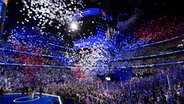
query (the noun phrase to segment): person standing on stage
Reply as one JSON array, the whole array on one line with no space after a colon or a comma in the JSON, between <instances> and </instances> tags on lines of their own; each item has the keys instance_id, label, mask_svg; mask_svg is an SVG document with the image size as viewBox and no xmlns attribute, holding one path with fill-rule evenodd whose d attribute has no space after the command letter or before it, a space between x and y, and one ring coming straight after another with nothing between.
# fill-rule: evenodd
<instances>
[{"instance_id":1,"label":"person standing on stage","mask_svg":"<svg viewBox=\"0 0 184 104\"><path fill-rule=\"evenodd\" d=\"M4 95L4 90L2 86L0 89L0 96L3 97Z\"/></svg>"},{"instance_id":2,"label":"person standing on stage","mask_svg":"<svg viewBox=\"0 0 184 104\"><path fill-rule=\"evenodd\" d=\"M43 90L41 86L40 86L39 90L40 96L42 96Z\"/></svg>"}]
</instances>

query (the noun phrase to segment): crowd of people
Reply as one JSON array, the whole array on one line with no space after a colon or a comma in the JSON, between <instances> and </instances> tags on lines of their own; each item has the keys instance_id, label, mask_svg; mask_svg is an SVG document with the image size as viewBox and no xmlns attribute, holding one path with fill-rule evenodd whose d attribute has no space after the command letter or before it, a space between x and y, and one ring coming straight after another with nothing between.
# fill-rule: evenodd
<instances>
[{"instance_id":1,"label":"crowd of people","mask_svg":"<svg viewBox=\"0 0 184 104\"><path fill-rule=\"evenodd\" d=\"M130 58L143 56L147 56L159 54L165 54L163 53L167 54L167 53L179 50L182 50L183 48L184 47L180 44L183 44L183 35L179 35L181 36L177 38L169 41L167 42L161 42L160 40L160 43L152 45L149 45L149 44L146 46L140 47L137 49L131 51L127 53L126 52L122 52L123 57L126 58Z\"/></svg>"},{"instance_id":2,"label":"crowd of people","mask_svg":"<svg viewBox=\"0 0 184 104\"><path fill-rule=\"evenodd\" d=\"M1 75L0 81L4 88L5 93L22 93L22 89L28 87L30 92L34 90L35 91L39 92L40 88L43 88L43 92L46 93L55 94L61 96L62 101L66 103L70 101L76 104L84 104L91 101L91 104L114 104L131 103L136 104L149 103L153 104L168 103L181 104L184 100L184 72L182 64L181 65L177 65L170 68L163 69L156 68L161 71L153 72L149 77L144 74L141 76L135 76L128 80L124 81L109 81L105 80L105 81L100 80L100 78L96 77L91 81L88 81L84 79L77 79L75 74L69 69L45 69L35 70L33 75L26 75L24 67L20 67L2 66Z\"/></svg>"},{"instance_id":3,"label":"crowd of people","mask_svg":"<svg viewBox=\"0 0 184 104\"><path fill-rule=\"evenodd\" d=\"M143 19L139 20L142 22L139 22L136 24L133 25L139 28L136 30L135 31L136 36L138 39L141 38L152 39L149 41L154 42L159 41L171 38L177 36L179 34L180 34L181 30L178 30L178 26L183 22L183 17L181 16L177 16L171 17L173 16L169 16L165 15L167 16L164 16L160 17L162 16L151 18L152 19L147 19L147 21L146 21Z\"/></svg>"},{"instance_id":4,"label":"crowd of people","mask_svg":"<svg viewBox=\"0 0 184 104\"><path fill-rule=\"evenodd\" d=\"M118 62L119 66L123 65L124 66L135 66L148 65L152 65L156 64L154 65L158 64L163 63L178 62L183 60L183 56L182 58L183 53L179 53L177 54L167 55L160 57L146 58L141 59L143 60L137 59L131 60Z\"/></svg>"},{"instance_id":5,"label":"crowd of people","mask_svg":"<svg viewBox=\"0 0 184 104\"><path fill-rule=\"evenodd\" d=\"M86 99L86 95L87 96L91 103L94 104L117 104L128 103L139 104L150 103L148 104L173 103L180 104L183 102L184 98L183 93L184 95L182 88L183 90L184 85L183 80L184 76L183 75L183 67L182 67L171 70L165 70L164 72L155 74L151 76L147 77L135 77L122 83L120 82L108 82L84 83L85 82L79 83L69 83L66 85L61 87L59 94L63 97L61 98L71 99L75 101L73 102L78 102L81 104L85 103ZM170 83L168 86L168 80L170 80L171 85ZM100 83L99 87L98 83ZM169 75L169 79L168 78Z\"/></svg>"},{"instance_id":6,"label":"crowd of people","mask_svg":"<svg viewBox=\"0 0 184 104\"><path fill-rule=\"evenodd\" d=\"M38 68L30 69L30 67L12 66L1 66L0 75L1 75L0 80L1 85L5 85L2 87L5 87L5 92L8 92L12 93L17 92L21 93L22 91L21 89L25 87L33 88L34 90L38 90L37 88L41 87L48 88L50 87L47 87L51 85L58 84L56 85L63 84L67 78L67 80L70 80L74 78L72 77L76 77L68 70L70 69L62 69L44 68ZM50 89L48 92L52 92Z\"/></svg>"},{"instance_id":7,"label":"crowd of people","mask_svg":"<svg viewBox=\"0 0 184 104\"><path fill-rule=\"evenodd\" d=\"M169 17L171 16L161 16L157 17L151 17L153 18L145 17L144 19L144 17L137 21L133 24L121 34L113 36L117 36L114 40L114 42L120 51L120 56L127 58L129 58L133 56L133 54L135 54L134 56L146 55L150 53L155 55L155 51L151 52L147 53L144 48L142 52L142 47L149 49L152 49L152 45L151 47L145 47L145 45L152 44L156 42L161 42L159 41L167 40L178 36L182 36L180 38L173 40L175 41L164 42L164 44L157 46L159 45L155 45L155 48L161 48L161 50L170 51L169 48L171 48L175 45L178 44L181 39L183 39L182 34L184 33L182 23L183 25L183 17L181 16ZM162 52L163 51L158 51L156 52L158 55L158 52ZM166 47L168 48L163 48L162 46ZM139 50L139 52L136 51Z\"/></svg>"}]
</instances>

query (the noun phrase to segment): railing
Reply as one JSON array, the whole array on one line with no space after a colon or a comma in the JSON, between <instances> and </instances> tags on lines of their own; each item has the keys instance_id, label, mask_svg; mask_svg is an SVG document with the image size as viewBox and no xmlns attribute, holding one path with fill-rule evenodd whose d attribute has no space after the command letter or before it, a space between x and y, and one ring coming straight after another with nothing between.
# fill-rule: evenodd
<instances>
[{"instance_id":1,"label":"railing","mask_svg":"<svg viewBox=\"0 0 184 104\"><path fill-rule=\"evenodd\" d=\"M155 45L162 43L168 42L173 40L178 39L184 36L184 34L181 34L183 35L178 36L168 39L156 42L148 44L143 45L143 47L145 47Z\"/></svg>"},{"instance_id":2,"label":"railing","mask_svg":"<svg viewBox=\"0 0 184 104\"><path fill-rule=\"evenodd\" d=\"M0 65L7 66L26 66L24 67L28 66L32 67L30 66L40 67L55 68L76 68L80 67L85 68L102 68L106 66L98 67L89 67L75 66L61 66L47 65L41 65L27 64L13 63L0 63ZM184 64L184 60L181 61L173 62L160 63L156 64L139 65L140 66L123 66L118 68L124 68L124 69L128 67L136 68L140 68L153 67L164 66L169 65Z\"/></svg>"},{"instance_id":3,"label":"railing","mask_svg":"<svg viewBox=\"0 0 184 104\"><path fill-rule=\"evenodd\" d=\"M133 60L137 60L149 58L154 58L163 56L170 55L178 53L180 53L184 52L184 48L183 50L179 50L165 53L157 54L155 54L147 56L142 56L129 58L120 59L122 58L114 59L114 61L124 61Z\"/></svg>"}]
</instances>

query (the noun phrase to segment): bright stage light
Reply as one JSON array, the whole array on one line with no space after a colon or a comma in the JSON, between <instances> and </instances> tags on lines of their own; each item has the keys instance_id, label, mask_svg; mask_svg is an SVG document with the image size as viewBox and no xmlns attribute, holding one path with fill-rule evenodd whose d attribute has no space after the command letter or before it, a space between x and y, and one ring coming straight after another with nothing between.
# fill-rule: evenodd
<instances>
[{"instance_id":1,"label":"bright stage light","mask_svg":"<svg viewBox=\"0 0 184 104\"><path fill-rule=\"evenodd\" d=\"M77 22L72 22L70 25L70 29L73 31L78 30L78 26Z\"/></svg>"},{"instance_id":2,"label":"bright stage light","mask_svg":"<svg viewBox=\"0 0 184 104\"><path fill-rule=\"evenodd\" d=\"M108 81L110 81L112 79L109 77L104 78Z\"/></svg>"}]
</instances>

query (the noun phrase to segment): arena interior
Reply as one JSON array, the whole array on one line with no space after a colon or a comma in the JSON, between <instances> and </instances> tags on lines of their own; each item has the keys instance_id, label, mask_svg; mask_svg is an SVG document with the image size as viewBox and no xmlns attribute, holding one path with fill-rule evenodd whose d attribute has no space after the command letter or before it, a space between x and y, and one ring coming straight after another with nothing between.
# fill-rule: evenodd
<instances>
[{"instance_id":1,"label":"arena interior","mask_svg":"<svg viewBox=\"0 0 184 104\"><path fill-rule=\"evenodd\" d=\"M1 15L0 28L0 91L0 104L4 101L3 98L6 94L12 94L17 93L28 96L32 93L38 93L41 99L41 93L60 96L61 102L52 102L47 104L138 104L183 104L184 100L184 24L183 5L180 1L166 0L0 0L0 11ZM33 102L29 104L38 104ZM16 104L15 101L10 104Z\"/></svg>"}]
</instances>

